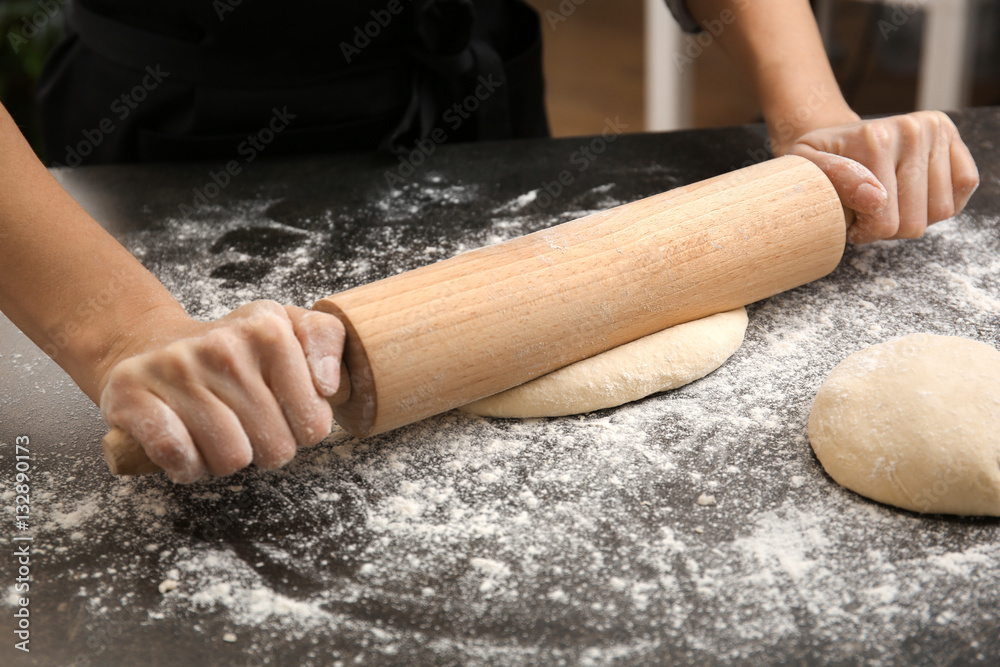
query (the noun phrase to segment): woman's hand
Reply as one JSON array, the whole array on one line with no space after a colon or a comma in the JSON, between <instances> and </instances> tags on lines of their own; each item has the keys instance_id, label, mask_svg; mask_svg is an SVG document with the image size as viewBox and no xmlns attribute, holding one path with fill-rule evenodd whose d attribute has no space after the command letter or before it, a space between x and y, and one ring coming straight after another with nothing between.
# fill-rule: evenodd
<instances>
[{"instance_id":1,"label":"woman's hand","mask_svg":"<svg viewBox=\"0 0 1000 667\"><path fill-rule=\"evenodd\" d=\"M345 329L335 316L259 300L241 307L218 321L204 323L188 320L161 322L153 339L110 369L100 395L100 407L107 425L125 430L142 445L151 460L165 470L175 482L190 483L207 474L228 475L252 463L265 468L280 468L293 458L297 447L316 444L330 432L333 411L323 396L331 396L337 391Z\"/></svg>"},{"instance_id":2,"label":"woman's hand","mask_svg":"<svg viewBox=\"0 0 1000 667\"><path fill-rule=\"evenodd\" d=\"M971 154L948 116L935 110L913 113L816 129L803 134L786 147L776 144L773 152L801 155L816 163L832 181L844 205L856 212L856 220L848 231L848 239L854 243L866 243L882 239L915 238L921 236L929 225L951 217L962 210L979 183L979 174Z\"/></svg>"},{"instance_id":3,"label":"woman's hand","mask_svg":"<svg viewBox=\"0 0 1000 667\"><path fill-rule=\"evenodd\" d=\"M291 460L297 446L318 443L331 430L332 410L324 398L337 392L344 337L343 325L332 315L262 301L249 304L214 322L194 322L164 286L77 204L40 162L10 117L0 104L0 290L0 310L68 373L86 395L99 404L108 425L121 428L142 444L149 458L178 482L192 482L207 473L227 475L253 462L265 467L278 467ZM95 296L105 294L113 297L95 306Z\"/></svg>"},{"instance_id":4,"label":"woman's hand","mask_svg":"<svg viewBox=\"0 0 1000 667\"><path fill-rule=\"evenodd\" d=\"M688 0L687 5L696 20L715 38L748 75L759 99L775 155L799 154L815 162L832 181L844 205L856 212L856 221L848 231L848 239L856 243L921 236L929 224L951 217L963 208L978 184L978 172L971 156L950 119L943 113L926 111L861 122L844 99L830 65L810 3L805 0L771 0L765 3L746 0Z\"/></svg>"}]
</instances>

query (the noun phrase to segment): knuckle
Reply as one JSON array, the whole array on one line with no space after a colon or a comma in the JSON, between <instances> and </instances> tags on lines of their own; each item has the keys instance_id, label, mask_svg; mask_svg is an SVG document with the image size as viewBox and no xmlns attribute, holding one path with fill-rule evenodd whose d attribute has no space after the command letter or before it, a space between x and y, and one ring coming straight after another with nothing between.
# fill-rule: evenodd
<instances>
[{"instance_id":1,"label":"knuckle","mask_svg":"<svg viewBox=\"0 0 1000 667\"><path fill-rule=\"evenodd\" d=\"M147 363L149 371L168 384L181 385L189 384L195 375L190 361L186 341L176 341L165 348L149 356Z\"/></svg>"},{"instance_id":2,"label":"knuckle","mask_svg":"<svg viewBox=\"0 0 1000 667\"><path fill-rule=\"evenodd\" d=\"M918 124L924 124L935 129L941 126L943 113L935 110L921 110L903 116L903 118L911 118Z\"/></svg>"},{"instance_id":3,"label":"knuckle","mask_svg":"<svg viewBox=\"0 0 1000 667\"><path fill-rule=\"evenodd\" d=\"M255 345L267 348L279 346L286 342L292 334L288 321L273 314L265 314L255 319L251 329L249 338Z\"/></svg>"},{"instance_id":4,"label":"knuckle","mask_svg":"<svg viewBox=\"0 0 1000 667\"><path fill-rule=\"evenodd\" d=\"M901 137L906 144L911 145L919 142L924 133L924 123L919 115L913 114L901 116L898 121L898 126Z\"/></svg>"},{"instance_id":5,"label":"knuckle","mask_svg":"<svg viewBox=\"0 0 1000 667\"><path fill-rule=\"evenodd\" d=\"M336 338L342 346L346 337L346 328L339 318L331 316L326 326L330 332L330 335Z\"/></svg>"},{"instance_id":6,"label":"knuckle","mask_svg":"<svg viewBox=\"0 0 1000 667\"><path fill-rule=\"evenodd\" d=\"M127 395L130 391L142 383L144 362L141 358L133 357L118 363L109 374L105 389L109 396L115 397L120 393Z\"/></svg>"},{"instance_id":7,"label":"knuckle","mask_svg":"<svg viewBox=\"0 0 1000 667\"><path fill-rule=\"evenodd\" d=\"M892 134L887 126L881 123L872 123L864 126L862 133L865 143L875 150L880 151L889 149L892 145Z\"/></svg>"},{"instance_id":8,"label":"knuckle","mask_svg":"<svg viewBox=\"0 0 1000 667\"><path fill-rule=\"evenodd\" d=\"M229 325L223 328L240 338L251 340L263 329L282 321L288 324L289 320L283 306L271 300L258 300L237 308L226 319Z\"/></svg>"},{"instance_id":9,"label":"knuckle","mask_svg":"<svg viewBox=\"0 0 1000 667\"><path fill-rule=\"evenodd\" d=\"M890 238L898 233L900 226L900 221L897 212L892 212L891 214L877 217L873 219L869 229L871 236L873 240L886 239Z\"/></svg>"},{"instance_id":10,"label":"knuckle","mask_svg":"<svg viewBox=\"0 0 1000 667\"><path fill-rule=\"evenodd\" d=\"M267 299L259 299L243 305L233 311L230 315L234 317L251 318L258 317L267 314L281 315L285 309L275 301Z\"/></svg>"},{"instance_id":11,"label":"knuckle","mask_svg":"<svg viewBox=\"0 0 1000 667\"><path fill-rule=\"evenodd\" d=\"M286 312L284 307L276 301L268 299L261 299L256 301L252 302L251 306L257 310L264 311L280 317L284 317Z\"/></svg>"},{"instance_id":12,"label":"knuckle","mask_svg":"<svg viewBox=\"0 0 1000 667\"><path fill-rule=\"evenodd\" d=\"M130 431L134 438L148 447L152 447L158 451L164 449L178 448L182 444L175 438L171 438L165 425L151 416L146 416L134 422L131 426Z\"/></svg>"},{"instance_id":13,"label":"knuckle","mask_svg":"<svg viewBox=\"0 0 1000 667\"><path fill-rule=\"evenodd\" d=\"M341 319L331 314L318 311L310 311L309 317L324 329L342 334L346 331Z\"/></svg>"},{"instance_id":14,"label":"knuckle","mask_svg":"<svg viewBox=\"0 0 1000 667\"><path fill-rule=\"evenodd\" d=\"M237 367L239 362L238 343L234 336L229 332L223 329L218 329L210 332L197 343L196 354L201 362L208 367L218 371L222 371L231 374L233 369Z\"/></svg>"},{"instance_id":15,"label":"knuckle","mask_svg":"<svg viewBox=\"0 0 1000 667\"><path fill-rule=\"evenodd\" d=\"M957 129L950 117L944 112L937 110L926 111L921 112L930 126L937 132L946 134L957 133Z\"/></svg>"}]
</instances>

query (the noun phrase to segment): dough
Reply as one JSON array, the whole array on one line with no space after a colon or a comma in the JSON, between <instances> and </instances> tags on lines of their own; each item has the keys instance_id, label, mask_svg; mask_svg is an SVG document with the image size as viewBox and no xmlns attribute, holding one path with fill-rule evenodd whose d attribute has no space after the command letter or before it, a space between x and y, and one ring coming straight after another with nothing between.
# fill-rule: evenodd
<instances>
[{"instance_id":1,"label":"dough","mask_svg":"<svg viewBox=\"0 0 1000 667\"><path fill-rule=\"evenodd\" d=\"M840 484L871 499L918 512L1000 516L1000 352L989 345L964 338L917 333L853 353L835 368L818 391L808 423L809 439L818 458L831 477Z\"/></svg>"},{"instance_id":2,"label":"dough","mask_svg":"<svg viewBox=\"0 0 1000 667\"><path fill-rule=\"evenodd\" d=\"M560 369L522 385L464 406L463 411L491 417L548 417L583 413L613 407L686 384L707 375L721 365L741 346L748 321L745 309L741 308L681 324L626 344Z\"/></svg>"}]
</instances>

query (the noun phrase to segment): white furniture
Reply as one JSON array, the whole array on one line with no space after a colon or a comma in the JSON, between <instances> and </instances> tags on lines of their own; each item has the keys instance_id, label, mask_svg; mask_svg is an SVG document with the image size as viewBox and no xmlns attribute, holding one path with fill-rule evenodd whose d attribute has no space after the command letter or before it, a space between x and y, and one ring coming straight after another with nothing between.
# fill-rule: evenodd
<instances>
[{"instance_id":1,"label":"white furniture","mask_svg":"<svg viewBox=\"0 0 1000 667\"><path fill-rule=\"evenodd\" d=\"M665 131L690 127L692 123L692 106L693 88L692 67L678 67L673 56L683 52L688 38L675 22L663 0L645 0L645 123L647 131Z\"/></svg>"}]
</instances>

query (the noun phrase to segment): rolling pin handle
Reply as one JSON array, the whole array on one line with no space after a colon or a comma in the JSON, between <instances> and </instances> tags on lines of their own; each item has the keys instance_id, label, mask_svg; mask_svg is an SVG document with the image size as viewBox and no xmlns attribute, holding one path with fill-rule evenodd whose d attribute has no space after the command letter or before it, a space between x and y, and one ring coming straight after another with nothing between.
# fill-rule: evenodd
<instances>
[{"instance_id":1,"label":"rolling pin handle","mask_svg":"<svg viewBox=\"0 0 1000 667\"><path fill-rule=\"evenodd\" d=\"M150 474L162 471L160 467L150 460L142 447L131 435L119 428L114 428L104 436L101 442L104 457L110 471L116 475L129 476ZM351 393L350 377L346 365L341 361L340 383L337 391L327 399L331 406L336 406L347 401Z\"/></svg>"}]
</instances>

